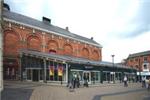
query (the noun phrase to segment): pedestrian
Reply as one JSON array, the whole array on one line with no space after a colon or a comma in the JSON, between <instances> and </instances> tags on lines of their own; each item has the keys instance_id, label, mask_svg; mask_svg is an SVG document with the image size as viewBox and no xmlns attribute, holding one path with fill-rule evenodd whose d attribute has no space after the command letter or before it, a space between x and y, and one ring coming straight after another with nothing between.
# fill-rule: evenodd
<instances>
[{"instance_id":1,"label":"pedestrian","mask_svg":"<svg viewBox=\"0 0 150 100\"><path fill-rule=\"evenodd\" d=\"M77 74L76 80L77 88L79 88L80 84L80 80L78 75Z\"/></svg>"},{"instance_id":2,"label":"pedestrian","mask_svg":"<svg viewBox=\"0 0 150 100\"><path fill-rule=\"evenodd\" d=\"M127 76L125 74L123 81L124 79L124 87L127 87L128 85L127 80Z\"/></svg>"},{"instance_id":3,"label":"pedestrian","mask_svg":"<svg viewBox=\"0 0 150 100\"><path fill-rule=\"evenodd\" d=\"M73 77L70 82L69 80L68 88L69 86L69 91L72 92L74 91L73 82L74 84L73 79Z\"/></svg>"},{"instance_id":4,"label":"pedestrian","mask_svg":"<svg viewBox=\"0 0 150 100\"><path fill-rule=\"evenodd\" d=\"M88 87L88 77L86 73L84 76L84 86L87 87Z\"/></svg>"},{"instance_id":5,"label":"pedestrian","mask_svg":"<svg viewBox=\"0 0 150 100\"><path fill-rule=\"evenodd\" d=\"M76 79L76 74L73 78L73 88L76 88L76 82L77 84Z\"/></svg>"},{"instance_id":6,"label":"pedestrian","mask_svg":"<svg viewBox=\"0 0 150 100\"><path fill-rule=\"evenodd\" d=\"M148 83L148 92L150 89L150 78L149 76Z\"/></svg>"},{"instance_id":7,"label":"pedestrian","mask_svg":"<svg viewBox=\"0 0 150 100\"><path fill-rule=\"evenodd\" d=\"M142 78L142 87L144 87L145 89L146 85L146 77L144 75Z\"/></svg>"}]
</instances>

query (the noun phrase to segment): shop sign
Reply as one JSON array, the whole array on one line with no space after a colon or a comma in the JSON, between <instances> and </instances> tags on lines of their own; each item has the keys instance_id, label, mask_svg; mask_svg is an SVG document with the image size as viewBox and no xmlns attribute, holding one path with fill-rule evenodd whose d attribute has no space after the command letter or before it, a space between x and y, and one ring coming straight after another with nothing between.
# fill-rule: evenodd
<instances>
[{"instance_id":1,"label":"shop sign","mask_svg":"<svg viewBox=\"0 0 150 100\"><path fill-rule=\"evenodd\" d=\"M150 72L141 72L141 75L144 76L150 75Z\"/></svg>"},{"instance_id":2,"label":"shop sign","mask_svg":"<svg viewBox=\"0 0 150 100\"><path fill-rule=\"evenodd\" d=\"M92 69L94 67L92 66L84 66L86 70L87 69Z\"/></svg>"}]
</instances>

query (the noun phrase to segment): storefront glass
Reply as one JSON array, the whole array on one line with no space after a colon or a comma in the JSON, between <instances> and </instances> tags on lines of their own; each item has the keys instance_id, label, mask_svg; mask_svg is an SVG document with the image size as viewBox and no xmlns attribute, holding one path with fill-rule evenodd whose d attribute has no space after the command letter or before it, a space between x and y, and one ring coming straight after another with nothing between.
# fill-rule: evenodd
<instances>
[{"instance_id":1,"label":"storefront glass","mask_svg":"<svg viewBox=\"0 0 150 100\"><path fill-rule=\"evenodd\" d=\"M46 72L45 72L44 68L45 68L43 63L42 61L44 60L41 60L40 64L38 61L40 60L36 58L34 59L33 57L31 61L31 59L27 60L29 59L26 59L27 64L24 64L24 66L25 69L23 69L22 75L23 73L23 78L24 80L37 81L43 81L45 76L44 77L45 73L46 73L46 80L47 82L60 81L67 81L66 76L66 64L54 61L48 61L47 59L46 64ZM25 65L27 65L29 66L25 66ZM26 75L26 76L24 75L25 73ZM30 56L29 58L31 58Z\"/></svg>"},{"instance_id":2,"label":"storefront glass","mask_svg":"<svg viewBox=\"0 0 150 100\"><path fill-rule=\"evenodd\" d=\"M27 74L27 80L32 80L31 75L32 77L32 70L30 69L28 69L26 70Z\"/></svg>"},{"instance_id":3,"label":"storefront glass","mask_svg":"<svg viewBox=\"0 0 150 100\"><path fill-rule=\"evenodd\" d=\"M70 79L70 80L75 76L77 75L78 76L81 83L83 83L85 79L85 76L89 84L99 83L100 81L100 71L95 71L81 70L71 70Z\"/></svg>"}]
</instances>

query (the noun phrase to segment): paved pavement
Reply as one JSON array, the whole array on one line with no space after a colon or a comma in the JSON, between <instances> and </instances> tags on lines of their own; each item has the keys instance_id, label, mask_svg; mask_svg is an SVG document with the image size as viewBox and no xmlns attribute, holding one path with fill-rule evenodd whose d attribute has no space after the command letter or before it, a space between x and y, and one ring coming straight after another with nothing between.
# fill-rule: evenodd
<instances>
[{"instance_id":1,"label":"paved pavement","mask_svg":"<svg viewBox=\"0 0 150 100\"><path fill-rule=\"evenodd\" d=\"M41 83L25 82L7 81L5 81L4 84L5 84L5 88L3 92L2 93L2 100L150 100L150 90L149 92L144 88L142 88L140 83L130 83L128 87L123 87L123 83L119 84L120 83L114 84L98 84L93 86L89 86L88 88L83 87L75 89L73 92L70 92L68 88L64 85L62 86L59 84L55 85L57 86L48 83L46 84Z\"/></svg>"}]
</instances>

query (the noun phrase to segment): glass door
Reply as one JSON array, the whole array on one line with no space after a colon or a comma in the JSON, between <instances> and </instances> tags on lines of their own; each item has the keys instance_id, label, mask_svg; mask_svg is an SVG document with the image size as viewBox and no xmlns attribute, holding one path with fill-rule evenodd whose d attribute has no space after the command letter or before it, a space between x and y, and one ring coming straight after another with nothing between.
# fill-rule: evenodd
<instances>
[{"instance_id":1,"label":"glass door","mask_svg":"<svg viewBox=\"0 0 150 100\"><path fill-rule=\"evenodd\" d=\"M113 83L115 82L115 72L111 72L110 75L110 82Z\"/></svg>"},{"instance_id":2,"label":"glass door","mask_svg":"<svg viewBox=\"0 0 150 100\"><path fill-rule=\"evenodd\" d=\"M26 69L27 76L27 80L30 81L32 81L32 69Z\"/></svg>"},{"instance_id":3,"label":"glass door","mask_svg":"<svg viewBox=\"0 0 150 100\"><path fill-rule=\"evenodd\" d=\"M33 69L32 72L32 77L33 79L31 80L35 81L39 81L39 70L37 69Z\"/></svg>"},{"instance_id":4,"label":"glass door","mask_svg":"<svg viewBox=\"0 0 150 100\"><path fill-rule=\"evenodd\" d=\"M83 80L88 82L88 84L91 84L91 72L87 71L84 71L83 74Z\"/></svg>"}]
</instances>

